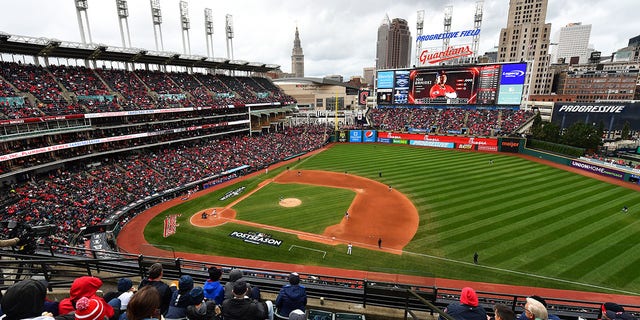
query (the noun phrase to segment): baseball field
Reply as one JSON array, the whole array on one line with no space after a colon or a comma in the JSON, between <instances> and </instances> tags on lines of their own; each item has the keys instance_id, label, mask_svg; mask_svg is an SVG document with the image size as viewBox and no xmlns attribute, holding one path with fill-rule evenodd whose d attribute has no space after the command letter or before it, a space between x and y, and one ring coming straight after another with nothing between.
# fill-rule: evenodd
<instances>
[{"instance_id":1,"label":"baseball field","mask_svg":"<svg viewBox=\"0 0 640 320\"><path fill-rule=\"evenodd\" d=\"M202 196L183 201L156 216L144 228L145 240L151 244L176 251L315 266L321 266L408 275L623 294L640 294L640 192L515 156L500 154L373 144L353 145L337 144L310 157L256 175ZM176 233L166 238L162 235L164 217L178 213ZM348 242L353 243L353 254L346 255ZM477 251L478 265L472 260ZM627 214L621 210L625 205L629 208ZM202 212L208 213L207 219L202 219Z\"/></svg>"}]
</instances>

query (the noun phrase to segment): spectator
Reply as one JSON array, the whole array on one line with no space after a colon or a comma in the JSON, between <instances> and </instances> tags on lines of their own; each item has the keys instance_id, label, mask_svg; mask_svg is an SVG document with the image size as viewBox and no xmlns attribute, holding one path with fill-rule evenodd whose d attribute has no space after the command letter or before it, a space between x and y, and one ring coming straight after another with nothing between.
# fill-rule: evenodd
<instances>
[{"instance_id":1,"label":"spectator","mask_svg":"<svg viewBox=\"0 0 640 320\"><path fill-rule=\"evenodd\" d=\"M613 320L634 320L635 318L630 314L626 312L623 307L615 303L611 302L608 302L601 305L601 317L598 317L598 319Z\"/></svg>"},{"instance_id":2,"label":"spectator","mask_svg":"<svg viewBox=\"0 0 640 320\"><path fill-rule=\"evenodd\" d=\"M455 319L462 320L486 320L487 318L485 310L480 306L479 306L477 294L472 288L468 287L463 287L460 297L460 302L454 302L448 305L443 311ZM444 320L444 317L440 317L439 320Z\"/></svg>"},{"instance_id":3,"label":"spectator","mask_svg":"<svg viewBox=\"0 0 640 320\"><path fill-rule=\"evenodd\" d=\"M222 275L221 270L213 266L208 269L209 279L205 282L203 287L205 299L213 301L218 305L221 305L224 299L224 288L219 281Z\"/></svg>"},{"instance_id":4,"label":"spectator","mask_svg":"<svg viewBox=\"0 0 640 320\"><path fill-rule=\"evenodd\" d=\"M535 295L533 295L528 298L531 298L540 302L547 310L547 316L549 320L560 320L560 318L556 315L550 314L549 315L547 307L548 308L546 301L542 297ZM518 320L527 320L526 312L523 312L518 318Z\"/></svg>"},{"instance_id":5,"label":"spectator","mask_svg":"<svg viewBox=\"0 0 640 320\"><path fill-rule=\"evenodd\" d=\"M232 269L229 274L229 281L225 285L224 292L225 292L224 296L225 300L233 297L233 287L237 281L243 281L247 286L249 293L250 298L256 300L260 300L260 294L258 288L252 288L250 284L243 278L243 274L242 270L238 269Z\"/></svg>"},{"instance_id":6,"label":"spectator","mask_svg":"<svg viewBox=\"0 0 640 320\"><path fill-rule=\"evenodd\" d=\"M75 309L75 320L104 320L106 316L107 310L104 306L104 302L94 298L90 299L86 297L82 297L76 302Z\"/></svg>"},{"instance_id":7,"label":"spectator","mask_svg":"<svg viewBox=\"0 0 640 320\"><path fill-rule=\"evenodd\" d=\"M242 280L237 280L232 287L232 298L225 299L222 306L222 311L223 319L228 320L261 320L267 317L265 310L261 310L258 303L247 296L249 289L249 284Z\"/></svg>"},{"instance_id":8,"label":"spectator","mask_svg":"<svg viewBox=\"0 0 640 320\"><path fill-rule=\"evenodd\" d=\"M105 301L109 301L115 298L117 298L120 300L121 304L120 310L126 310L126 305L130 299L133 294L133 288L132 281L127 278L122 278L118 280L117 287L116 291L106 292L103 297Z\"/></svg>"},{"instance_id":9,"label":"spectator","mask_svg":"<svg viewBox=\"0 0 640 320\"><path fill-rule=\"evenodd\" d=\"M42 316L46 294L46 287L42 282L31 279L25 279L9 287L2 298L1 304L2 310L5 314L4 320L16 320L32 318L39 320L53 320L52 315Z\"/></svg>"},{"instance_id":10,"label":"spectator","mask_svg":"<svg viewBox=\"0 0 640 320\"><path fill-rule=\"evenodd\" d=\"M168 285L162 281L163 271L163 266L159 263L155 263L151 265L148 271L148 278L142 280L140 284L139 289L146 286L152 286L156 288L160 297L160 308L163 315L168 311L170 302L172 297L172 292Z\"/></svg>"},{"instance_id":11,"label":"spectator","mask_svg":"<svg viewBox=\"0 0 640 320\"><path fill-rule=\"evenodd\" d=\"M171 299L167 313L164 316L165 319L182 319L186 317L187 306L192 305L190 293L194 286L193 280L191 276L187 275L183 275L179 278L177 290L173 291Z\"/></svg>"},{"instance_id":12,"label":"spectator","mask_svg":"<svg viewBox=\"0 0 640 320\"><path fill-rule=\"evenodd\" d=\"M289 284L284 286L281 289L276 299L275 303L277 310L277 315L285 318L294 310L298 309L304 312L307 302L306 288L300 285L300 278L298 274L294 272L289 275Z\"/></svg>"},{"instance_id":13,"label":"spectator","mask_svg":"<svg viewBox=\"0 0 640 320\"><path fill-rule=\"evenodd\" d=\"M547 310L543 304L539 301L531 297L527 297L526 300L527 301L524 307L524 313L527 319L532 320L548 320L548 314Z\"/></svg>"},{"instance_id":14,"label":"spectator","mask_svg":"<svg viewBox=\"0 0 640 320\"><path fill-rule=\"evenodd\" d=\"M305 312L301 310L297 309L290 312L288 318L290 320L306 320L307 318Z\"/></svg>"},{"instance_id":15,"label":"spectator","mask_svg":"<svg viewBox=\"0 0 640 320\"><path fill-rule=\"evenodd\" d=\"M515 314L513 310L505 305L500 303L497 304L493 306L495 307L493 308L495 316L495 320L514 320L515 318Z\"/></svg>"},{"instance_id":16,"label":"spectator","mask_svg":"<svg viewBox=\"0 0 640 320\"><path fill-rule=\"evenodd\" d=\"M117 319L119 315L113 309L120 310L120 301L117 299L112 299L108 305L103 298L96 295L97 290L101 287L103 283L102 280L96 277L87 276L83 276L74 280L70 289L70 296L60 301L59 308L59 315L65 315L76 310L76 303L83 297L98 300L105 310L104 313L109 319Z\"/></svg>"},{"instance_id":17,"label":"spectator","mask_svg":"<svg viewBox=\"0 0 640 320\"><path fill-rule=\"evenodd\" d=\"M193 304L187 307L186 317L190 320L212 320L221 313L220 307L212 300L204 300L205 298L204 291L202 287L194 287L189 294Z\"/></svg>"},{"instance_id":18,"label":"spectator","mask_svg":"<svg viewBox=\"0 0 640 320\"><path fill-rule=\"evenodd\" d=\"M117 289L118 287L118 292L121 293L118 297L118 298L121 302L121 309L122 311L126 310L128 304L135 292L135 289L131 280L127 278L121 278L118 282Z\"/></svg>"},{"instance_id":19,"label":"spectator","mask_svg":"<svg viewBox=\"0 0 640 320\"><path fill-rule=\"evenodd\" d=\"M160 295L154 286L145 286L140 289L130 300L127 307L126 316L127 320L132 320L157 319L161 319L160 308L161 304L160 299Z\"/></svg>"}]
</instances>

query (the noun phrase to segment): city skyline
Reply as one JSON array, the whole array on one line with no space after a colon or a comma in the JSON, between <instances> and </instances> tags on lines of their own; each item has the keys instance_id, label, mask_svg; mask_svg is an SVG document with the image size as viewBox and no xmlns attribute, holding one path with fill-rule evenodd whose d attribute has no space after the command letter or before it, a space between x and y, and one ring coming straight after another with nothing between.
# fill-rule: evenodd
<instances>
[{"instance_id":1,"label":"city skyline","mask_svg":"<svg viewBox=\"0 0 640 320\"><path fill-rule=\"evenodd\" d=\"M356 1L342 2L330 0L321 3L315 2L304 3L287 0L271 1L242 1L213 3L202 0L189 0L191 54L205 56L207 52L204 31L204 8L212 8L214 23L214 57L226 57L226 46L223 31L225 14L233 14L234 36L234 59L280 65L282 72L291 72L291 51L293 47L295 28L299 28L301 44L305 54L305 76L316 77L336 74L348 77L362 74L362 68L375 66L377 29L385 16L407 19L415 45L417 10L425 10L424 34L441 33L445 5L453 5L452 31L473 29L473 13L476 1L451 1L446 3L430 1L397 1L392 4L387 1ZM640 21L630 16L638 9L637 1L630 0L607 3L606 8L600 8L600 2L590 0L578 2L552 0L549 4L546 21L552 24L551 35L570 22L579 21L593 26L590 43L605 56L627 45L628 39L639 35ZM5 4L0 15L0 31L10 34L60 39L64 41L81 42L73 0L36 1L24 0ZM88 13L93 42L116 47L122 46L118 24L115 1L98 1L88 0ZM132 47L155 50L150 8L148 0L128 0ZM497 46L500 29L506 27L509 2L485 0L484 9L479 55ZM160 0L163 17L162 27L165 51L182 53L182 43L179 19L179 0Z\"/></svg>"}]
</instances>

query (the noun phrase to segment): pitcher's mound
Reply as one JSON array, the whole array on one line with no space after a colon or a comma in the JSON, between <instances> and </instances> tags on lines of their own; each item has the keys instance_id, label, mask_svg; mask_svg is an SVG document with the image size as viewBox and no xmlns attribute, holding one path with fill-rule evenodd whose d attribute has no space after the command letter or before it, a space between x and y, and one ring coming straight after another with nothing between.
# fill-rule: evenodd
<instances>
[{"instance_id":1,"label":"pitcher's mound","mask_svg":"<svg viewBox=\"0 0 640 320\"><path fill-rule=\"evenodd\" d=\"M296 198L285 198L279 202L279 205L285 207L295 207L301 205L302 201L300 199Z\"/></svg>"}]
</instances>

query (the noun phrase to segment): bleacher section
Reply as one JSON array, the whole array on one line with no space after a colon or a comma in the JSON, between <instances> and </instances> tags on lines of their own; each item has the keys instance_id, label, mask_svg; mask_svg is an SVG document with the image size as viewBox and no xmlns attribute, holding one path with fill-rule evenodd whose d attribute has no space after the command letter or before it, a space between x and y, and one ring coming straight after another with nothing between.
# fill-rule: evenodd
<instances>
[{"instance_id":1,"label":"bleacher section","mask_svg":"<svg viewBox=\"0 0 640 320\"><path fill-rule=\"evenodd\" d=\"M447 107L411 108L399 108L391 108L373 109L368 113L374 127L383 130L396 131L419 130L425 132L444 134L465 134L473 136L496 136L512 134L534 116L533 112L506 108Z\"/></svg>"},{"instance_id":2,"label":"bleacher section","mask_svg":"<svg viewBox=\"0 0 640 320\"><path fill-rule=\"evenodd\" d=\"M33 109L28 102L24 104L24 108L18 108L12 103L13 109L4 109L0 115L0 119L15 119L47 115L51 116L60 115L113 112L123 110L141 110L188 107L225 107L229 105L239 106L258 103L271 104L295 103L295 99L286 95L266 78L239 76L192 74L181 72L166 73L158 71L139 70L131 71L100 68L95 70L83 67L50 65L46 67L7 62L0 62L1 71L0 86L0 97L20 97L26 94L32 94L37 103ZM5 99L0 102L3 107L9 106ZM13 90L12 85L19 91Z\"/></svg>"}]
</instances>

